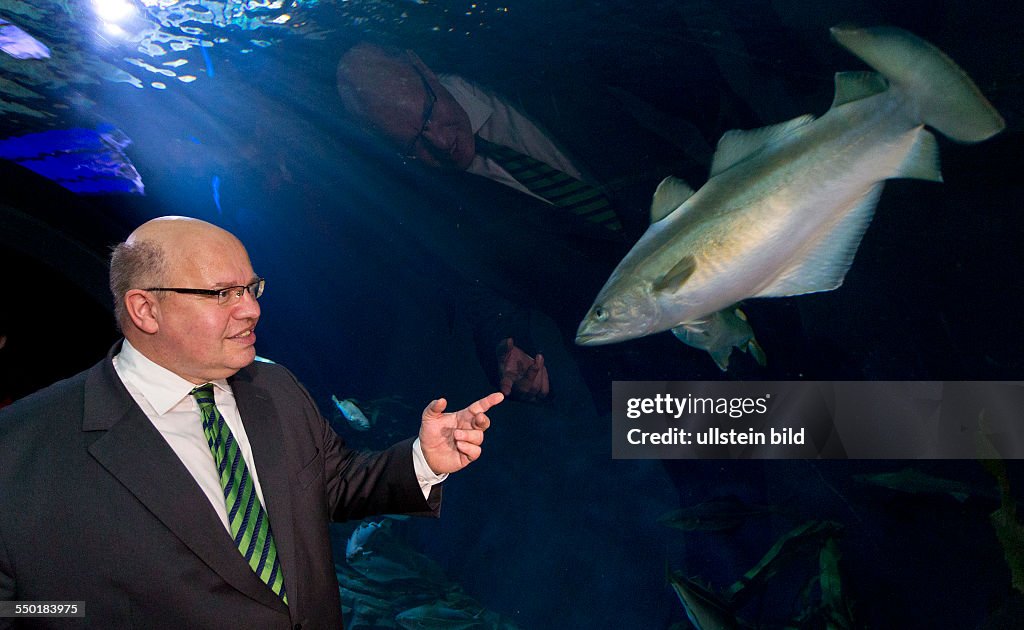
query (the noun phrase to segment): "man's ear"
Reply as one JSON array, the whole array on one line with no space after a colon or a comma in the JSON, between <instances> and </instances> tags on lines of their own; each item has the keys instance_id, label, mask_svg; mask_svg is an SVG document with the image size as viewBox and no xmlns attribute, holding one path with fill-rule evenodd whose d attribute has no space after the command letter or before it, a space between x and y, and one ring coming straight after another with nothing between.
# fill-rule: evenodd
<instances>
[{"instance_id":1,"label":"man's ear","mask_svg":"<svg viewBox=\"0 0 1024 630\"><path fill-rule=\"evenodd\" d=\"M138 289L131 289L124 296L126 311L136 328L148 334L155 334L159 329L159 303L151 293Z\"/></svg>"}]
</instances>

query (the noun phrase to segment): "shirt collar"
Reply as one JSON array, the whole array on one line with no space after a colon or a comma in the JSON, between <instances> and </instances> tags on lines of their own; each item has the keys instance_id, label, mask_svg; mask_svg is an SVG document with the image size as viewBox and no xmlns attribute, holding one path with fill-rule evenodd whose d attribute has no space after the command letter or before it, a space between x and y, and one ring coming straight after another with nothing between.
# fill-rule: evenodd
<instances>
[{"instance_id":1,"label":"shirt collar","mask_svg":"<svg viewBox=\"0 0 1024 630\"><path fill-rule=\"evenodd\" d=\"M131 382L151 405L158 415L165 415L197 386L152 361L135 348L125 338L120 352L115 358L115 365L121 378ZM233 391L225 379L218 379L210 382L217 388L230 395Z\"/></svg>"},{"instance_id":2,"label":"shirt collar","mask_svg":"<svg viewBox=\"0 0 1024 630\"><path fill-rule=\"evenodd\" d=\"M445 88L468 115L473 133L477 134L492 115L494 110L490 104L476 95L473 90L455 75L437 74L438 82Z\"/></svg>"}]
</instances>

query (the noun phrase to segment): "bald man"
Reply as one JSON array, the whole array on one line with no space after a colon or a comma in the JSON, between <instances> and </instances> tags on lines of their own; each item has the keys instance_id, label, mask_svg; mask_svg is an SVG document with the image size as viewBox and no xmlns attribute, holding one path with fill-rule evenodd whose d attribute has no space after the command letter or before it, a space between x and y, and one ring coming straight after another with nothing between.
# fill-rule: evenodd
<instances>
[{"instance_id":1,"label":"bald man","mask_svg":"<svg viewBox=\"0 0 1024 630\"><path fill-rule=\"evenodd\" d=\"M167 216L142 225L112 252L110 279L117 320L124 337L97 366L15 403L0 415L0 600L84 602L85 624L98 628L338 628L342 626L338 586L332 561L328 523L382 513L438 514L441 480L479 457L489 408L503 400L497 392L451 414L440 397L422 412L419 435L376 454L348 450L325 422L305 390L284 367L253 361L264 280L254 272L245 248L231 233L199 220ZM35 627L65 627L67 619L39 618ZM14 620L0 617L0 629Z\"/></svg>"},{"instance_id":2,"label":"bald man","mask_svg":"<svg viewBox=\"0 0 1024 630\"><path fill-rule=\"evenodd\" d=\"M600 187L593 177L563 150L552 136L535 121L501 96L458 75L434 73L414 52L389 49L368 43L360 43L348 50L339 61L336 74L337 87L343 106L354 119L390 144L401 155L429 167L460 170L498 182L550 206L551 200L534 192L501 164L478 150L478 139L489 145L499 145L531 157L575 179Z\"/></svg>"}]
</instances>

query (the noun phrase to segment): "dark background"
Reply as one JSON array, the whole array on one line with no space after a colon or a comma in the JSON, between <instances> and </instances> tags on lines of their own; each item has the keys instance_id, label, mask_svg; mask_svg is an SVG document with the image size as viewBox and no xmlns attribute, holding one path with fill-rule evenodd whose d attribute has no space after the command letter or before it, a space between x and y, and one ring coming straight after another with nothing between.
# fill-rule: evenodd
<instances>
[{"instance_id":1,"label":"dark background","mask_svg":"<svg viewBox=\"0 0 1024 630\"><path fill-rule=\"evenodd\" d=\"M976 462L624 462L611 460L606 392L612 380L1022 380L1021 273L1024 266L1021 170L1022 61L1017 4L1006 2L615 2L503 3L326 2L293 10L294 30L204 26L210 46L180 52L197 80L184 85L125 61L160 62L99 31L83 4L34 3L37 13L21 13L0 3L0 13L49 44L48 77L18 74L12 59L3 59L4 77L32 87L42 98L19 100L45 116L5 115L3 137L50 129L111 123L133 139L127 151L146 184L146 195L75 195L11 162L0 163L0 323L9 343L0 353L0 397L16 398L95 363L116 339L105 282L107 249L147 218L173 213L199 217L234 231L247 245L256 271L267 278L258 352L293 369L353 445L374 447L415 432L421 406L441 394L460 406L489 390L465 318L463 283L482 284L532 310L536 341L547 355L557 396L549 405L509 402L495 410L483 460L450 480L440 522L402 522L403 533L479 601L523 627L666 627L685 618L665 578L666 566L725 588L757 562L777 538L803 519L840 521L846 589L864 626L875 628L980 627L1009 600L1010 575L987 515L999 505L990 492L959 502L945 494L903 493L858 483L852 475L916 467L992 491L995 483ZM828 109L834 71L863 69L861 62L829 40L827 27L842 22L900 25L934 43L966 70L1008 122L1003 135L970 147L940 139L944 183L890 181L844 285L837 291L788 299L750 301L744 307L769 358L765 369L743 356L723 375L707 356L663 334L605 348L574 348L569 335L626 246L572 242L572 267L538 244L558 237L515 222L521 197L457 174L430 173L411 167L345 124L334 91L334 68L341 50L364 37L413 49L435 70L457 73L501 92L531 114L617 194L632 241L643 232L650 193L671 173L698 187L705 181L714 144L730 128L753 128ZM670 509L725 495L786 508L723 533L683 533L656 523ZM369 433L356 433L337 419L330 395L370 402L399 396ZM740 614L764 622L789 615L798 576L780 576L776 592ZM112 80L112 67L135 74L143 88ZM1010 463L1015 493L1021 481L1019 465Z\"/></svg>"}]
</instances>

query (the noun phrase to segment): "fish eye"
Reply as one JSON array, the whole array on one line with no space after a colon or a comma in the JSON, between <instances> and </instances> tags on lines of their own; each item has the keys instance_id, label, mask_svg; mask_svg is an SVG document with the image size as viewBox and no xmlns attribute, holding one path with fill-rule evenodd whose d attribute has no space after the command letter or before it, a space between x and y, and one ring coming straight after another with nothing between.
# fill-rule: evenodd
<instances>
[{"instance_id":1,"label":"fish eye","mask_svg":"<svg viewBox=\"0 0 1024 630\"><path fill-rule=\"evenodd\" d=\"M595 308L594 312L595 316L598 321L606 321L609 315L607 310L600 306Z\"/></svg>"}]
</instances>

